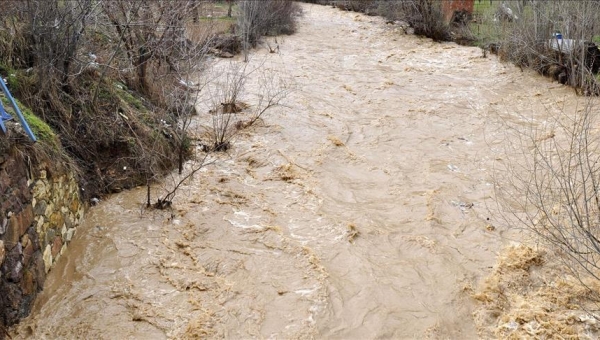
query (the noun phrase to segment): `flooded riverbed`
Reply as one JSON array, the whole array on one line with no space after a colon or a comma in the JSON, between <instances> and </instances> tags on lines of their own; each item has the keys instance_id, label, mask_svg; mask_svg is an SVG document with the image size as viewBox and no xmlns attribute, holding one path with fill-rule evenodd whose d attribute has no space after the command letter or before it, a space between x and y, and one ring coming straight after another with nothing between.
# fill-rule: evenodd
<instances>
[{"instance_id":1,"label":"flooded riverbed","mask_svg":"<svg viewBox=\"0 0 600 340\"><path fill-rule=\"evenodd\" d=\"M488 206L493 205L492 168L502 149L502 121L516 119L515 111L541 110L557 98L574 99L574 91L493 58L482 58L481 50L402 34L401 27L385 24L384 20L321 6L305 5L297 34L279 39L280 54L258 49L253 60L291 76L295 89L285 100L286 105L266 114L264 121L242 132L233 140L233 148L193 178L177 195L174 213L143 211L145 189L132 190L110 197L89 211L87 220L70 245L69 252L51 272L31 318L23 321L14 337L59 338L183 338L206 337L247 338L477 338L477 330L472 316L474 303L467 289L489 273L501 248L519 234L496 225Z\"/></svg>"}]
</instances>

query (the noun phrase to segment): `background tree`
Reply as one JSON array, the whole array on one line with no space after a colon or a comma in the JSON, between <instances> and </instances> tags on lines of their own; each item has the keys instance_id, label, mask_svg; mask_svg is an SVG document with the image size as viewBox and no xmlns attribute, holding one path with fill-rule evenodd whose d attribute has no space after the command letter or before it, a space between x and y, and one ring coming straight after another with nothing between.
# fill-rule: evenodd
<instances>
[{"instance_id":1,"label":"background tree","mask_svg":"<svg viewBox=\"0 0 600 340\"><path fill-rule=\"evenodd\" d=\"M241 38L245 61L248 62L248 55L250 48L256 47L262 36L286 34L292 34L296 31L295 18L301 13L301 9L297 4L290 0L268 0L260 1L242 0L238 2L237 25L238 33Z\"/></svg>"}]
</instances>

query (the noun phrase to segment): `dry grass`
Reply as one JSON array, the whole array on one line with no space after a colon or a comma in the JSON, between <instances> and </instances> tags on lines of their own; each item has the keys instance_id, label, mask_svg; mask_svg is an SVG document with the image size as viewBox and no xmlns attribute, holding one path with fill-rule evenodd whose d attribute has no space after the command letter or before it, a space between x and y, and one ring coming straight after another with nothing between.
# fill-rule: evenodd
<instances>
[{"instance_id":1,"label":"dry grass","mask_svg":"<svg viewBox=\"0 0 600 340\"><path fill-rule=\"evenodd\" d=\"M351 223L347 225L347 238L350 243L354 243L356 239L360 234L356 227L353 223Z\"/></svg>"},{"instance_id":2,"label":"dry grass","mask_svg":"<svg viewBox=\"0 0 600 340\"><path fill-rule=\"evenodd\" d=\"M472 295L479 304L473 315L481 338L522 339L594 339L600 336L600 324L595 316L585 310L589 305L590 290L573 277L564 273L570 272L557 259L555 255L523 245L516 245L508 248L501 254L493 271ZM596 282L585 283L594 289L599 289L600 285Z\"/></svg>"},{"instance_id":3,"label":"dry grass","mask_svg":"<svg viewBox=\"0 0 600 340\"><path fill-rule=\"evenodd\" d=\"M334 136L330 136L329 135L328 140L332 142L334 146L340 147L345 145L340 139Z\"/></svg>"}]
</instances>

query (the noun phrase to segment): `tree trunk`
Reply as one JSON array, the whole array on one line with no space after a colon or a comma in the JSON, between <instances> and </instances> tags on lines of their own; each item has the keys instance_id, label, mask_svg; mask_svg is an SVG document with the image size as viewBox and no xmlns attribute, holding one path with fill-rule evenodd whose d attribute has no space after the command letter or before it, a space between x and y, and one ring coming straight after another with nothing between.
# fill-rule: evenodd
<instances>
[{"instance_id":1,"label":"tree trunk","mask_svg":"<svg viewBox=\"0 0 600 340\"><path fill-rule=\"evenodd\" d=\"M151 181L147 180L147 207L150 208L151 206L151 191L150 182Z\"/></svg>"},{"instance_id":2,"label":"tree trunk","mask_svg":"<svg viewBox=\"0 0 600 340\"><path fill-rule=\"evenodd\" d=\"M182 142L181 145L179 147L178 168L178 172L180 176L183 172L184 156L184 146Z\"/></svg>"},{"instance_id":3,"label":"tree trunk","mask_svg":"<svg viewBox=\"0 0 600 340\"><path fill-rule=\"evenodd\" d=\"M146 49L142 47L139 52L140 52L136 65L137 69L138 77L138 84L140 92L148 95L147 91L149 88L147 82L147 70L148 60L150 59L149 54Z\"/></svg>"}]
</instances>

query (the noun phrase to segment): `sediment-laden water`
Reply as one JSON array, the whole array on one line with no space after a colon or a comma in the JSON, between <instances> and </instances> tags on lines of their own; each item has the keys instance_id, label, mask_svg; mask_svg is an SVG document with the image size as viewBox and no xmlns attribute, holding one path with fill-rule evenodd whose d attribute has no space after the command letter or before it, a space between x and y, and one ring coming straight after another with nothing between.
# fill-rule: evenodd
<instances>
[{"instance_id":1,"label":"sediment-laden water","mask_svg":"<svg viewBox=\"0 0 600 340\"><path fill-rule=\"evenodd\" d=\"M110 197L92 209L58 266L51 272L32 316L13 331L14 337L57 338L151 339L206 337L245 338L329 338L352 339L381 338L477 338L477 330L472 316L474 303L468 289L490 272L500 248L518 235L494 221L492 166L502 157L503 121L519 122L518 113L541 111L556 100L573 101L574 92L545 78L498 61L495 57L483 58L480 49L405 35L398 25L386 25L383 19L319 6L305 5L297 34L279 39L280 52L272 55L266 48L255 51L252 62L277 70L293 81L294 91L285 99L285 105L267 113L262 121L237 135L228 153L215 155L217 161L194 176L179 192L172 212L144 211L145 189L132 190ZM209 124L209 113L199 116L199 125Z\"/></svg>"}]
</instances>

